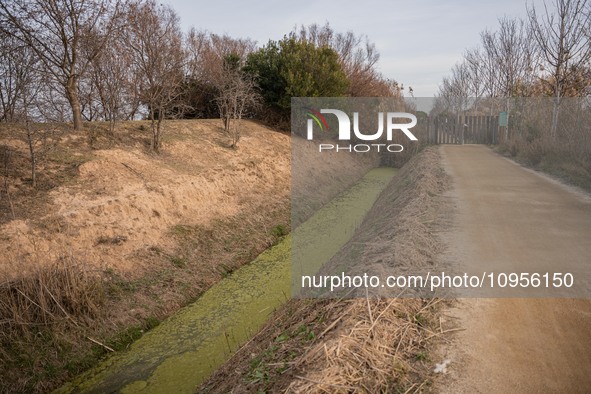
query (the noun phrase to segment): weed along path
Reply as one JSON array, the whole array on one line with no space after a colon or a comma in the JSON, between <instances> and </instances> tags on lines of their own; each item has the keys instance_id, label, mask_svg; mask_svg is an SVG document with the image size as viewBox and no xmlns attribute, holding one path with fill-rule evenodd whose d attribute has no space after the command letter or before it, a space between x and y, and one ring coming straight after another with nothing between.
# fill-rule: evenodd
<instances>
[{"instance_id":1,"label":"weed along path","mask_svg":"<svg viewBox=\"0 0 591 394\"><path fill-rule=\"evenodd\" d=\"M546 392L587 393L591 391L591 300L588 280L591 267L591 198L503 158L484 146L471 145L459 146L446 145L441 147L446 169L453 179L454 187L451 197L456 205L453 229L444 235L448 244L447 259L465 272L512 273L556 273L573 272L578 291L566 294L557 289L540 289L529 288L513 291L508 287L479 295L486 298L462 298L451 312L464 330L456 334L446 356L452 361L441 391L452 393L542 393Z\"/></svg>"},{"instance_id":2,"label":"weed along path","mask_svg":"<svg viewBox=\"0 0 591 394\"><path fill-rule=\"evenodd\" d=\"M273 310L288 300L291 293L291 239L289 235L277 245L264 252L249 264L239 269L208 290L194 303L184 308L134 343L128 351L115 355L56 391L60 393L78 392L165 393L190 393L235 351L262 327ZM328 260L348 241L356 227L371 208L380 193L392 179L395 170L387 168L377 168L369 172L355 185L319 210L315 216L328 215L335 218L329 227L305 229L309 235L319 231L318 238L331 239L330 244L323 242L323 256ZM317 220L313 217L297 229L316 226Z\"/></svg>"}]
</instances>

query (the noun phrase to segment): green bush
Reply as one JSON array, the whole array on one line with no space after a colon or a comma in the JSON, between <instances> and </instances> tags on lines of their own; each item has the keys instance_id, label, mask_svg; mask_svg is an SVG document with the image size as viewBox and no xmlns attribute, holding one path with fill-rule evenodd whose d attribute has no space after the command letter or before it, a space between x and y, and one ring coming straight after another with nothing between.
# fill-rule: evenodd
<instances>
[{"instance_id":1,"label":"green bush","mask_svg":"<svg viewBox=\"0 0 591 394\"><path fill-rule=\"evenodd\" d=\"M349 84L346 74L343 70L337 53L329 47L317 47L313 43L297 39L292 35L284 37L281 41L271 41L264 47L249 55L245 67L245 71L256 76L261 93L266 105L289 117L291 97L333 97L345 95Z\"/></svg>"}]
</instances>

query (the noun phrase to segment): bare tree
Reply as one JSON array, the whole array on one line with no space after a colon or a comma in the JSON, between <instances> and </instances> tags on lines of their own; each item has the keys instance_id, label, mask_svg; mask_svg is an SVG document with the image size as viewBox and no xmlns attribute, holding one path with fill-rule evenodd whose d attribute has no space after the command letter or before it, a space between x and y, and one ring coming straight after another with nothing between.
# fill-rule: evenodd
<instances>
[{"instance_id":1,"label":"bare tree","mask_svg":"<svg viewBox=\"0 0 591 394\"><path fill-rule=\"evenodd\" d=\"M249 39L239 39L233 38L227 35L218 35L192 29L189 32L186 42L187 51L189 56L187 67L188 74L198 80L208 83L217 84L224 73L228 57L234 57L241 67L246 60L247 56L256 49L256 42Z\"/></svg>"},{"instance_id":2,"label":"bare tree","mask_svg":"<svg viewBox=\"0 0 591 394\"><path fill-rule=\"evenodd\" d=\"M537 66L537 54L534 41L531 37L529 33L527 24L522 20L505 17L499 20L498 38L495 51L497 60L501 95L505 97L528 95L524 90L534 82L533 78L535 70Z\"/></svg>"},{"instance_id":3,"label":"bare tree","mask_svg":"<svg viewBox=\"0 0 591 394\"><path fill-rule=\"evenodd\" d=\"M259 95L256 89L256 84L253 76L242 71L240 61L239 55L230 55L225 58L221 74L216 81L217 96L216 100L225 131L229 133L232 140L231 147L236 148L241 136L240 123L247 110L256 108L260 101Z\"/></svg>"},{"instance_id":4,"label":"bare tree","mask_svg":"<svg viewBox=\"0 0 591 394\"><path fill-rule=\"evenodd\" d=\"M98 118L108 121L110 131L114 132L116 122L120 120L132 119L140 106L140 95L136 88L139 84L139 76L133 73L129 65L132 59L120 35L114 35L99 56L96 57L92 63L85 81L87 88L88 117L92 116L93 106L98 112ZM83 107L83 115L86 113Z\"/></svg>"},{"instance_id":5,"label":"bare tree","mask_svg":"<svg viewBox=\"0 0 591 394\"><path fill-rule=\"evenodd\" d=\"M589 27L591 23L590 3L586 0L554 0L555 10L550 10L545 2L543 14L539 14L533 4L527 9L532 34L540 50L540 54L543 60L544 70L548 72L549 78L543 78L544 83L550 84L554 98L554 103L551 130L551 136L556 139L560 104L561 99L569 88L567 82L573 79L573 74L589 66L591 58L591 43L589 35Z\"/></svg>"},{"instance_id":6,"label":"bare tree","mask_svg":"<svg viewBox=\"0 0 591 394\"><path fill-rule=\"evenodd\" d=\"M225 116L219 111L226 106L220 107L221 103L219 99L221 90L229 89L228 80L234 81L234 70L229 70L227 60L232 57L239 68L243 66L249 54L256 50L256 42L249 39L239 39L224 35L218 35L191 29L186 38L185 44L188 55L187 68L187 82L190 95L188 99L192 104L195 116Z\"/></svg>"},{"instance_id":7,"label":"bare tree","mask_svg":"<svg viewBox=\"0 0 591 394\"><path fill-rule=\"evenodd\" d=\"M478 71L482 82L482 92L489 97L508 97L530 95L528 89L532 86L537 65L537 54L534 42L528 31L528 25L521 20L505 17L499 19L499 28L495 33L487 30L481 33L481 49L469 53L464 57L469 64L479 63Z\"/></svg>"},{"instance_id":8,"label":"bare tree","mask_svg":"<svg viewBox=\"0 0 591 394\"><path fill-rule=\"evenodd\" d=\"M291 34L299 39L310 42L319 47L327 46L333 49L339 56L344 71L350 83L348 93L352 96L360 97L377 96L389 93L388 82L377 70L377 63L380 56L374 44L365 36L356 35L352 32L341 33L335 32L327 22L323 27L315 23L307 27L303 26L298 30L294 30Z\"/></svg>"},{"instance_id":9,"label":"bare tree","mask_svg":"<svg viewBox=\"0 0 591 394\"><path fill-rule=\"evenodd\" d=\"M46 85L45 80L46 74L40 71L41 62L34 51L28 46L9 38L9 43L13 44L3 57L3 63L9 66L10 75L9 80L11 88L9 92L11 96L10 101L10 108L8 121L23 125L24 134L17 128L13 129L15 136L22 137L27 145L29 153L31 181L32 187L37 187L37 168L39 160L52 146L51 141L54 134L53 130L45 125L37 127L33 124L41 114L39 109L41 93Z\"/></svg>"},{"instance_id":10,"label":"bare tree","mask_svg":"<svg viewBox=\"0 0 591 394\"><path fill-rule=\"evenodd\" d=\"M500 95L500 86L499 88L500 81L497 64L498 60L497 46L496 44L497 40L496 33L486 30L480 34L482 50L480 52L480 75L482 76L483 90L485 96L490 97L495 97Z\"/></svg>"},{"instance_id":11,"label":"bare tree","mask_svg":"<svg viewBox=\"0 0 591 394\"><path fill-rule=\"evenodd\" d=\"M452 74L449 78L444 77L438 93L440 103L445 109L454 113L459 114L467 110L470 103L471 91L471 80L469 66L465 63L457 63L452 69Z\"/></svg>"},{"instance_id":12,"label":"bare tree","mask_svg":"<svg viewBox=\"0 0 591 394\"><path fill-rule=\"evenodd\" d=\"M196 79L201 79L204 71L204 60L205 54L209 49L209 34L204 31L199 31L192 27L191 27L185 38L185 48L187 52L187 58L186 69L187 75Z\"/></svg>"},{"instance_id":13,"label":"bare tree","mask_svg":"<svg viewBox=\"0 0 591 394\"><path fill-rule=\"evenodd\" d=\"M11 122L15 121L15 113L17 110L17 101L23 90L23 77L21 74L24 70L21 68L25 60L23 57L22 44L10 36L0 31L0 56L2 60L0 63L0 103L2 112L0 114L0 121Z\"/></svg>"},{"instance_id":14,"label":"bare tree","mask_svg":"<svg viewBox=\"0 0 591 394\"><path fill-rule=\"evenodd\" d=\"M468 82L471 95L477 98L482 97L485 93L485 79L483 75L485 74L485 66L483 52L478 48L467 51L464 56L464 62L467 69L469 82Z\"/></svg>"},{"instance_id":15,"label":"bare tree","mask_svg":"<svg viewBox=\"0 0 591 394\"><path fill-rule=\"evenodd\" d=\"M168 113L173 107L178 107L184 75L186 56L182 45L183 39L179 24L179 17L171 7L157 4L154 0L150 0L145 2L132 4L127 11L126 43L131 51L131 66L138 77L139 90L143 102L147 105L152 133L151 147L156 153L160 150L161 140L162 124Z\"/></svg>"},{"instance_id":16,"label":"bare tree","mask_svg":"<svg viewBox=\"0 0 591 394\"><path fill-rule=\"evenodd\" d=\"M71 108L74 128L79 130L82 126L78 83L92 61L101 51L114 27L119 8L119 1L103 0L8 0L0 2L0 28L31 48L35 52L45 68L62 86ZM82 48L85 44L91 49L83 57Z\"/></svg>"}]
</instances>

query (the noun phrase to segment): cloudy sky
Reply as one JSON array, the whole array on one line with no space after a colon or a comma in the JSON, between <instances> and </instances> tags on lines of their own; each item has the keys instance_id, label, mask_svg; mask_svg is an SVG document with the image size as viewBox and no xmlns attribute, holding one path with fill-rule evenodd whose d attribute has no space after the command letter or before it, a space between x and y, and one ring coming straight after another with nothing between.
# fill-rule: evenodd
<instances>
[{"instance_id":1,"label":"cloudy sky","mask_svg":"<svg viewBox=\"0 0 591 394\"><path fill-rule=\"evenodd\" d=\"M433 0L382 1L370 0L345 1L302 0L287 2L264 0L257 1L247 0L240 1L220 0L197 1L193 0L168 0L169 4L178 12L185 30L192 26L219 34L227 34L234 37L250 37L262 45L270 39L279 40L296 25L323 24L327 22L337 31L350 31L367 36L376 46L381 55L379 66L384 75L413 88L416 97L431 97L436 91L441 79L460 58L466 48L478 45L480 32L486 28L496 29L497 19L505 15L526 17L526 0L455 0L451 1ZM529 0L529 5L534 1L539 8L543 4L542 0Z\"/></svg>"}]
</instances>

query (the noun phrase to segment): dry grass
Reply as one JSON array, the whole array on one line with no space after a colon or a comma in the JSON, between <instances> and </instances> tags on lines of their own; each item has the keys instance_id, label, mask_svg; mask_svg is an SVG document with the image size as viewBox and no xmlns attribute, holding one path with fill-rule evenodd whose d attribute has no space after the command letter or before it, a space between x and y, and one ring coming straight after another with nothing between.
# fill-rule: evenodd
<instances>
[{"instance_id":1,"label":"dry grass","mask_svg":"<svg viewBox=\"0 0 591 394\"><path fill-rule=\"evenodd\" d=\"M101 275L86 270L70 257L65 257L51 266L39 266L34 268L32 273L0 283L0 321L4 329L2 333L8 336L12 333L28 335L32 326L41 325L51 325L68 319L76 324L78 319L93 318L99 316L105 298Z\"/></svg>"},{"instance_id":2,"label":"dry grass","mask_svg":"<svg viewBox=\"0 0 591 394\"><path fill-rule=\"evenodd\" d=\"M437 315L439 299L401 298L372 299L368 298L356 301L342 318L343 331L306 352L301 361L305 373L290 384L288 392L393 392L420 391L430 384L426 366L421 361L428 361L428 341L442 332ZM384 191L350 242L330 261L340 267L348 262L348 274L365 273L379 276L408 274L417 275L433 269L436 257L443 247L437 234L447 202L441 196L448 188L449 180L442 167L438 150L430 148L413 157ZM392 289L387 294L380 287L378 295L388 297L418 297L417 293ZM359 252L359 244L367 246Z\"/></svg>"},{"instance_id":3,"label":"dry grass","mask_svg":"<svg viewBox=\"0 0 591 394\"><path fill-rule=\"evenodd\" d=\"M0 146L10 147L11 169L8 174L0 174L0 180L7 183L14 208L14 216L0 184L0 297L0 338L0 392L47 392L98 362L106 354L124 349L147 330L197 297L210 286L275 242L289 226L289 137L252 122L244 122L243 138L237 150L231 149L218 120L169 121L162 154L156 155L149 151L149 132L145 122L122 122L112 135L105 124L91 123L87 131L66 133L57 147L47 155L40 170L40 187L34 191L28 183L26 148L7 125L0 125Z\"/></svg>"},{"instance_id":4,"label":"dry grass","mask_svg":"<svg viewBox=\"0 0 591 394\"><path fill-rule=\"evenodd\" d=\"M64 366L63 356L67 355L70 361L82 361L77 351L69 352L80 341L97 341L87 336L91 326L105 316L106 288L104 279L100 273L89 271L71 256L64 256L52 265L39 264L16 278L6 279L0 285L0 372L3 377L0 386L1 392L45 392L52 388L52 378L60 374L56 369ZM76 368L68 367L68 373Z\"/></svg>"},{"instance_id":5,"label":"dry grass","mask_svg":"<svg viewBox=\"0 0 591 394\"><path fill-rule=\"evenodd\" d=\"M441 299L422 300L418 299L357 299L327 328L341 323L342 328L309 348L298 360L293 367L302 373L296 375L285 391L296 393L367 393L390 392L419 392L432 384L429 377L430 361L428 355L433 338L442 333L441 327L437 327L437 304Z\"/></svg>"},{"instance_id":6,"label":"dry grass","mask_svg":"<svg viewBox=\"0 0 591 394\"><path fill-rule=\"evenodd\" d=\"M447 332L441 325L440 315L441 299L375 299L327 300L290 300L260 332L207 381L196 390L201 393L236 393L269 392L304 393L340 393L419 392L424 391L432 385L432 350L439 338Z\"/></svg>"},{"instance_id":7,"label":"dry grass","mask_svg":"<svg viewBox=\"0 0 591 394\"><path fill-rule=\"evenodd\" d=\"M497 148L499 152L509 155L521 164L540 170L578 187L591 191L591 139L589 138L591 130L591 114L586 99L573 98L562 98L559 108L558 122L555 136L551 130L554 102L553 98L530 98L526 100L517 100L516 112L511 114L512 118L509 130L509 139L503 141Z\"/></svg>"},{"instance_id":8,"label":"dry grass","mask_svg":"<svg viewBox=\"0 0 591 394\"><path fill-rule=\"evenodd\" d=\"M410 160L398 173L378 198L375 204L351 239L321 270L321 275L328 275L344 273L348 275L373 275L384 278L390 275L425 275L431 271L446 270L447 267L439 267L437 257L444 247L438 235L439 231L447 225L448 207L449 202L445 195L450 183L449 177L442 166L439 151L435 148L427 148ZM378 287L369 289L372 295L384 297L398 297L400 292L397 288ZM420 289L408 289L401 296L406 297L415 297L428 296ZM348 289L341 289L325 296L351 296ZM353 296L365 297L365 289L357 289Z\"/></svg>"},{"instance_id":9,"label":"dry grass","mask_svg":"<svg viewBox=\"0 0 591 394\"><path fill-rule=\"evenodd\" d=\"M580 187L587 191L591 191L591 155L589 155L589 143L585 152L585 145L574 147L553 140L552 138L544 137L529 141L524 138L518 136L506 141L497 148L497 151L514 159L521 164L537 170L542 171L572 185Z\"/></svg>"}]
</instances>

